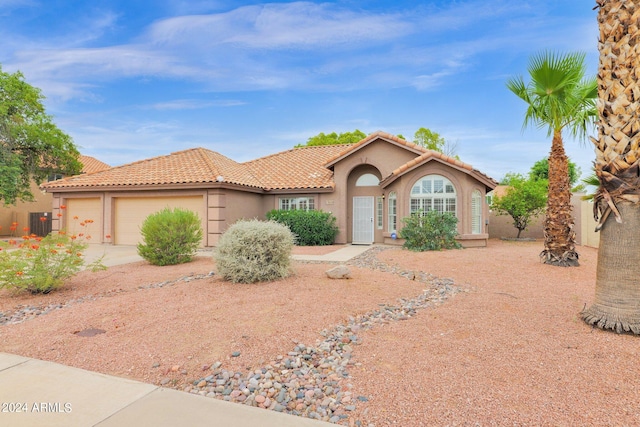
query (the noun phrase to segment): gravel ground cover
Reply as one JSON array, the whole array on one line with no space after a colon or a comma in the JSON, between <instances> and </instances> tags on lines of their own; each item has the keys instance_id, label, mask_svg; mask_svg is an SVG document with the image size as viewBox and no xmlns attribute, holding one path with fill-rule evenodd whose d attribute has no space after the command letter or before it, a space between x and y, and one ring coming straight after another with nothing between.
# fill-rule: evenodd
<instances>
[{"instance_id":1,"label":"gravel ground cover","mask_svg":"<svg viewBox=\"0 0 640 427\"><path fill-rule=\"evenodd\" d=\"M491 241L488 248L424 253L414 253L396 248L376 247L348 263L354 277L349 280L330 280L323 274L332 264L295 262L295 276L277 282L251 285L232 285L219 280L212 259L200 256L194 263L170 267L153 267L144 262L114 267L99 273L84 272L73 278L61 292L40 296L0 294L0 351L38 358L114 375L122 376L204 395L330 421L343 425L378 426L482 425L640 425L640 371L637 367L639 338L594 330L579 319L579 311L593 300L597 250L580 246L580 268L557 268L538 263L542 243ZM86 337L79 333L91 329L105 332ZM314 248L296 249L304 253L318 253Z\"/></svg>"}]
</instances>

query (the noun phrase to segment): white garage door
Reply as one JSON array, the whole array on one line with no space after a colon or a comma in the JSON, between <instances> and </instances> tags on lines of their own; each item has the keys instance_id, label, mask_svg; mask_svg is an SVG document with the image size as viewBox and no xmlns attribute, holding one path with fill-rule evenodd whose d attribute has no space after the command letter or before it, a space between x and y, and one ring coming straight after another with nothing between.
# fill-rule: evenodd
<instances>
[{"instance_id":1,"label":"white garage door","mask_svg":"<svg viewBox=\"0 0 640 427\"><path fill-rule=\"evenodd\" d=\"M151 214L166 208L179 208L189 210L195 212L203 220L204 201L202 196L189 196L185 197L161 197L127 198L119 198L115 199L114 244L135 245L142 241L140 229L145 219Z\"/></svg>"},{"instance_id":2,"label":"white garage door","mask_svg":"<svg viewBox=\"0 0 640 427\"><path fill-rule=\"evenodd\" d=\"M89 243L100 243L104 240L102 235L103 229L102 203L100 198L75 198L66 200L66 220L65 229L68 233L75 234L83 233L90 237ZM80 226L80 223L85 223L85 226ZM94 222L87 223L87 219Z\"/></svg>"}]
</instances>

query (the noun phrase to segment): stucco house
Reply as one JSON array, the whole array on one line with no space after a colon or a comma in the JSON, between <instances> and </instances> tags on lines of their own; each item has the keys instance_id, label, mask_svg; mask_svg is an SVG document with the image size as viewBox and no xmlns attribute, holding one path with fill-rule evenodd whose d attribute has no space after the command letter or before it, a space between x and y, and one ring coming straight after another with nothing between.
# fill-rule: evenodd
<instances>
[{"instance_id":1,"label":"stucco house","mask_svg":"<svg viewBox=\"0 0 640 427\"><path fill-rule=\"evenodd\" d=\"M239 163L220 154L203 148L194 148L105 170L46 183L41 187L53 196L53 230L65 229L70 218L93 219L93 241L131 245L140 242L140 226L148 215L166 207L179 207L192 210L200 216L205 236L203 246L215 246L222 233L238 219L263 218L270 209L322 209L336 216L339 229L336 244L400 243L398 230L402 227L402 219L418 209L430 209L454 213L458 219L459 242L467 247L485 246L488 238L487 221L489 211L484 196L497 185L496 181L467 164L438 152L431 151L384 132L376 132L355 144L327 146L299 147L243 163Z\"/></svg>"},{"instance_id":2,"label":"stucco house","mask_svg":"<svg viewBox=\"0 0 640 427\"><path fill-rule=\"evenodd\" d=\"M53 199L52 195L42 191L36 182L32 182L30 188L31 192L34 196L34 200L30 202L17 201L15 205L6 205L0 208L0 235L24 235L23 227L28 227L30 232L43 236L49 233L52 228L52 207ZM93 157L84 155L80 155L79 160L82 165L82 174L91 173L111 168L111 166ZM47 179L51 181L62 178L64 175L54 174ZM12 231L11 228L11 224L18 223L16 231ZM41 220L41 218L46 218L46 220Z\"/></svg>"}]
</instances>

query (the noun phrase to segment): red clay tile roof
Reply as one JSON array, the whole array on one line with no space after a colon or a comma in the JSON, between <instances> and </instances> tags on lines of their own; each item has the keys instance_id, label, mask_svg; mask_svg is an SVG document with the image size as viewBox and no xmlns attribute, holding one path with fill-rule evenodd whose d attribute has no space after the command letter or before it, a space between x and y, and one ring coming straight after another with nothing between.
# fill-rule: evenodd
<instances>
[{"instance_id":1,"label":"red clay tile roof","mask_svg":"<svg viewBox=\"0 0 640 427\"><path fill-rule=\"evenodd\" d=\"M96 172L104 170L111 168L109 165L93 157L84 155L80 155L79 160L83 166L82 173L89 173Z\"/></svg>"},{"instance_id":2,"label":"red clay tile roof","mask_svg":"<svg viewBox=\"0 0 640 427\"><path fill-rule=\"evenodd\" d=\"M496 183L490 178L473 169L470 165L438 152L432 151L384 132L376 132L356 144L303 147L295 148L243 163L238 163L218 153L202 148L195 148L99 171L71 177L43 184L42 188L49 190L98 187L129 187L154 185L199 184L221 182L264 190L330 189L334 187L332 166L341 159L379 138L406 148L417 154L416 158L398 168L382 181L387 183L420 164L435 159L449 164L474 176L493 189Z\"/></svg>"},{"instance_id":3,"label":"red clay tile roof","mask_svg":"<svg viewBox=\"0 0 640 427\"><path fill-rule=\"evenodd\" d=\"M195 148L132 163L97 172L70 177L44 184L42 187L50 190L63 188L86 187L127 186L196 183L203 183L216 182L220 176L226 182L239 184L252 187L260 187L260 184L247 169L240 164L218 153L201 148Z\"/></svg>"},{"instance_id":4,"label":"red clay tile roof","mask_svg":"<svg viewBox=\"0 0 640 427\"><path fill-rule=\"evenodd\" d=\"M334 188L333 172L324 166L328 159L333 158L350 145L328 145L323 146L299 147L244 163L260 181L266 190L285 189L324 189Z\"/></svg>"}]
</instances>

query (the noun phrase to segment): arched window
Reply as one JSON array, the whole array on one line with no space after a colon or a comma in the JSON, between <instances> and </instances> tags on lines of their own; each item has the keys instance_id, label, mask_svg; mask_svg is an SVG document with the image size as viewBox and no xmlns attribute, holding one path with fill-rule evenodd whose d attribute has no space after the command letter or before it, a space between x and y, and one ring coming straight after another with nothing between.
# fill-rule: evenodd
<instances>
[{"instance_id":1,"label":"arched window","mask_svg":"<svg viewBox=\"0 0 640 427\"><path fill-rule=\"evenodd\" d=\"M380 181L379 180L376 176L370 173L365 173L358 178L355 185L358 187L365 186L378 186Z\"/></svg>"},{"instance_id":2,"label":"arched window","mask_svg":"<svg viewBox=\"0 0 640 427\"><path fill-rule=\"evenodd\" d=\"M395 192L390 192L388 198L388 232L397 232L397 198Z\"/></svg>"},{"instance_id":3,"label":"arched window","mask_svg":"<svg viewBox=\"0 0 640 427\"><path fill-rule=\"evenodd\" d=\"M456 192L452 183L445 177L438 175L429 175L418 180L411 190L410 207L410 214L421 210L425 212L434 210L440 213L448 212L456 215Z\"/></svg>"},{"instance_id":4,"label":"arched window","mask_svg":"<svg viewBox=\"0 0 640 427\"><path fill-rule=\"evenodd\" d=\"M483 229L482 224L482 196L479 190L474 190L472 193L471 206L472 222L471 220L473 234L481 234Z\"/></svg>"}]
</instances>

